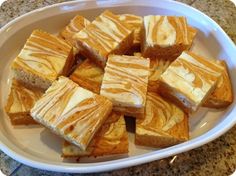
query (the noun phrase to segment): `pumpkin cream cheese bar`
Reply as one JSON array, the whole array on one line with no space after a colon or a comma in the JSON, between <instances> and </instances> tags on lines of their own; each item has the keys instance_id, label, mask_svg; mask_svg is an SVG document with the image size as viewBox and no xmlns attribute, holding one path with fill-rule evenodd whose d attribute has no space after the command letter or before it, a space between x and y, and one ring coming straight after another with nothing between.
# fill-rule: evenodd
<instances>
[{"instance_id":1,"label":"pumpkin cream cheese bar","mask_svg":"<svg viewBox=\"0 0 236 176\"><path fill-rule=\"evenodd\" d=\"M119 19L130 25L130 27L134 30L133 35L134 35L133 44L132 48L138 48L140 47L141 39L141 29L143 21L143 17L131 14L121 14L120 16L119 14Z\"/></svg>"},{"instance_id":2,"label":"pumpkin cream cheese bar","mask_svg":"<svg viewBox=\"0 0 236 176\"><path fill-rule=\"evenodd\" d=\"M31 110L31 116L38 122L44 125L49 128L55 133L59 135L69 142L74 144L80 148L81 150L85 151L87 147L94 135L105 121L109 115L112 110L112 104L107 98L93 93L81 87L69 79L65 77L61 76L58 80L54 81L52 85L48 88L45 94L36 102L34 106Z\"/></svg>"},{"instance_id":3,"label":"pumpkin cream cheese bar","mask_svg":"<svg viewBox=\"0 0 236 176\"><path fill-rule=\"evenodd\" d=\"M75 34L73 38L77 41L77 45L81 50L81 54L90 59L94 61L99 66L104 68L109 54L124 54L131 48L133 41L133 29L126 23L120 20L118 16L107 10L106 10L92 22L79 32Z\"/></svg>"},{"instance_id":4,"label":"pumpkin cream cheese bar","mask_svg":"<svg viewBox=\"0 0 236 176\"><path fill-rule=\"evenodd\" d=\"M159 82L160 80L160 93L164 96L170 99L182 108L186 112L193 112L197 110L199 106L201 106L212 92L215 90L217 83L221 76L224 69L219 63L212 59L207 59L203 57L190 52L185 51L173 62L170 65L166 70L160 77Z\"/></svg>"},{"instance_id":5,"label":"pumpkin cream cheese bar","mask_svg":"<svg viewBox=\"0 0 236 176\"><path fill-rule=\"evenodd\" d=\"M133 117L137 117L136 115L144 113L144 109L146 100L146 95L148 82L149 70L149 66L150 62L149 59L144 58L137 56L115 55L110 55L107 62L100 92L100 94L110 99L113 103L113 110L121 112L125 114Z\"/></svg>"},{"instance_id":6,"label":"pumpkin cream cheese bar","mask_svg":"<svg viewBox=\"0 0 236 176\"><path fill-rule=\"evenodd\" d=\"M156 58L164 58L169 60L173 60L181 54L184 50L188 50L191 46L194 39L197 31L192 27L187 24L187 20L185 17L169 16L149 15L144 17L144 20L142 30L142 36L141 49L143 57Z\"/></svg>"},{"instance_id":7,"label":"pumpkin cream cheese bar","mask_svg":"<svg viewBox=\"0 0 236 176\"><path fill-rule=\"evenodd\" d=\"M153 92L158 92L159 90L159 79L162 74L168 67L171 63L169 60L161 59L151 59L150 62L149 76L148 87L148 91Z\"/></svg>"},{"instance_id":8,"label":"pumpkin cream cheese bar","mask_svg":"<svg viewBox=\"0 0 236 176\"><path fill-rule=\"evenodd\" d=\"M77 15L72 19L71 19L69 24L63 28L63 30L59 33L60 37L61 37L68 42L73 46L76 46L76 43L74 39L73 38L73 37L76 33L80 31L86 26L91 23L90 22L90 21L83 17L84 16Z\"/></svg>"},{"instance_id":9,"label":"pumpkin cream cheese bar","mask_svg":"<svg viewBox=\"0 0 236 176\"><path fill-rule=\"evenodd\" d=\"M145 110L145 114L140 118L136 119L135 143L135 144L153 147L166 147L174 145L185 141L189 139L188 116L178 107L169 101L163 98L159 94L152 92L147 92L147 100Z\"/></svg>"},{"instance_id":10,"label":"pumpkin cream cheese bar","mask_svg":"<svg viewBox=\"0 0 236 176\"><path fill-rule=\"evenodd\" d=\"M217 60L216 62L220 64L224 69L222 75L219 79L216 86L215 90L212 93L203 104L204 107L220 109L218 108L225 108L230 105L233 101L234 96L233 93L230 77L228 71L227 65L225 61L223 61Z\"/></svg>"},{"instance_id":11,"label":"pumpkin cream cheese bar","mask_svg":"<svg viewBox=\"0 0 236 176\"><path fill-rule=\"evenodd\" d=\"M77 83L78 84L82 87L91 91L95 93L99 94L102 81L104 73L104 70L88 59L86 59L78 66L76 68L72 74L70 75L70 79Z\"/></svg>"},{"instance_id":12,"label":"pumpkin cream cheese bar","mask_svg":"<svg viewBox=\"0 0 236 176\"><path fill-rule=\"evenodd\" d=\"M100 156L109 155L120 154L124 154L128 153L128 134L126 130L126 126L124 116L121 114L114 112L112 112L104 123L100 129L95 135L91 141L88 147L85 151L80 150L78 147L65 141L63 145L62 152L63 157L74 157L93 156Z\"/></svg>"},{"instance_id":13,"label":"pumpkin cream cheese bar","mask_svg":"<svg viewBox=\"0 0 236 176\"><path fill-rule=\"evenodd\" d=\"M5 110L9 117L12 124L13 125L26 125L37 124L35 120L30 116L30 111L31 109L34 105L36 101L40 99L44 92L42 89L40 89L32 87L28 87L23 83L20 82L15 79L13 79L10 91L5 108Z\"/></svg>"},{"instance_id":14,"label":"pumpkin cream cheese bar","mask_svg":"<svg viewBox=\"0 0 236 176\"><path fill-rule=\"evenodd\" d=\"M72 65L74 61L73 52L72 46L71 46L66 42L64 40L50 34L41 30L34 30L26 42L23 48L19 54L14 60L11 66L12 70L14 71L14 75L16 79L21 81L31 86L38 87L43 89L47 89L52 83L54 81L61 75L67 75L69 72Z\"/></svg>"}]
</instances>

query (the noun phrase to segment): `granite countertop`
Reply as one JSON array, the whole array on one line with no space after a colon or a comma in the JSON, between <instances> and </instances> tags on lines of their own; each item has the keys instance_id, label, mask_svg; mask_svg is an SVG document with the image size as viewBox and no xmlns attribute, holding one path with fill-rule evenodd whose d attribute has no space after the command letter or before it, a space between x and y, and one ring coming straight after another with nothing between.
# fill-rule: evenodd
<instances>
[{"instance_id":1,"label":"granite countertop","mask_svg":"<svg viewBox=\"0 0 236 176\"><path fill-rule=\"evenodd\" d=\"M227 175L231 175L236 169L236 126L235 126L225 134L212 142L193 150L175 156L141 165L111 172L95 174L98 175L156 175L215 175L213 176L220 175L220 176ZM229 0L178 0L184 3L188 4L200 10L212 18L222 27L236 44L236 6ZM0 28L2 26L16 17L38 8L39 8L56 3L64 2L66 0L8 0L1 5L0 12ZM83 175L81 174L69 174L57 173L40 170L26 166L12 159L0 151L0 170L7 175L29 175L33 176L44 175L61 175L65 176L70 175Z\"/></svg>"}]
</instances>

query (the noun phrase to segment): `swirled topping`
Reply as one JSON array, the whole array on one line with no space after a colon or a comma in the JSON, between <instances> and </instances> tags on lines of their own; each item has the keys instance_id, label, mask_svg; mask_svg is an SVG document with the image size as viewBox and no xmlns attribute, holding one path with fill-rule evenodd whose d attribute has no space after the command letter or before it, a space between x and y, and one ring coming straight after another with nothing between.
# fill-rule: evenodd
<instances>
[{"instance_id":1,"label":"swirled topping","mask_svg":"<svg viewBox=\"0 0 236 176\"><path fill-rule=\"evenodd\" d=\"M134 28L134 44L140 44L141 38L141 27L143 22L143 18L142 17L130 14L121 14L123 15L119 15L119 19L122 21L126 22L128 24L132 27L133 30Z\"/></svg>"},{"instance_id":2,"label":"swirled topping","mask_svg":"<svg viewBox=\"0 0 236 176\"><path fill-rule=\"evenodd\" d=\"M144 117L140 119L136 119L136 133L140 135L144 134L149 135L166 137L164 136L173 136L179 138L179 137L187 139L188 137L188 129L185 125L187 118L186 114L179 108L172 103L162 98L162 97L155 93L148 92L147 95L146 107Z\"/></svg>"},{"instance_id":3,"label":"swirled topping","mask_svg":"<svg viewBox=\"0 0 236 176\"><path fill-rule=\"evenodd\" d=\"M149 60L141 57L133 56L109 55L108 61L105 68L105 72L101 88L100 94L110 99L116 106L129 107L135 107L139 108L144 107L145 103L147 88L148 79L149 71Z\"/></svg>"},{"instance_id":4,"label":"swirled topping","mask_svg":"<svg viewBox=\"0 0 236 176\"><path fill-rule=\"evenodd\" d=\"M213 60L205 59L193 53L185 51L173 62L171 64L165 72L161 75L160 79L164 82L174 90L178 92L179 94L183 95L187 98L197 106L201 103L208 94L208 93L215 85L220 76L222 75L223 67L219 64Z\"/></svg>"},{"instance_id":5,"label":"swirled topping","mask_svg":"<svg viewBox=\"0 0 236 176\"><path fill-rule=\"evenodd\" d=\"M52 129L55 132L63 136L67 140L73 143L78 146L81 150L85 150L90 141L96 132L106 119L110 112L112 107L112 103L104 97L95 94L89 91L78 86L77 84L65 77L60 77L57 81L53 82L52 86L48 89L41 99L37 101L35 105L31 111L31 116L37 121Z\"/></svg>"},{"instance_id":6,"label":"swirled topping","mask_svg":"<svg viewBox=\"0 0 236 176\"><path fill-rule=\"evenodd\" d=\"M159 59L151 59L150 62L149 77L149 81L157 81L163 72L167 69L171 62L169 60Z\"/></svg>"},{"instance_id":7,"label":"swirled topping","mask_svg":"<svg viewBox=\"0 0 236 176\"><path fill-rule=\"evenodd\" d=\"M48 80L53 81L58 77L58 75L62 74L66 61L72 50L72 47L63 40L57 37L42 31L43 30L34 30L24 46L20 53L14 61L13 60L12 68L19 68L24 69L29 72L33 74L37 75Z\"/></svg>"},{"instance_id":8,"label":"swirled topping","mask_svg":"<svg viewBox=\"0 0 236 176\"><path fill-rule=\"evenodd\" d=\"M189 33L189 28L185 17L167 16L158 16L160 15L154 16L150 15L144 17L144 26L145 32L146 44L149 46L159 45L161 47L167 47L172 46L176 44L180 44L189 45L192 43L193 35L192 29Z\"/></svg>"},{"instance_id":9,"label":"swirled topping","mask_svg":"<svg viewBox=\"0 0 236 176\"><path fill-rule=\"evenodd\" d=\"M88 25L78 33L74 36L75 39L85 43L88 46L93 50L99 53L99 55L105 57L114 50L119 47L120 43L129 35L134 31L127 24L123 22L115 15L108 11L105 11L99 16L90 24Z\"/></svg>"},{"instance_id":10,"label":"swirled topping","mask_svg":"<svg viewBox=\"0 0 236 176\"><path fill-rule=\"evenodd\" d=\"M92 91L96 93L99 93L102 82L104 71L99 67L91 61L88 59L87 59L80 65L79 65L71 75L70 78L75 82L79 84L80 86Z\"/></svg>"},{"instance_id":11,"label":"swirled topping","mask_svg":"<svg viewBox=\"0 0 236 176\"><path fill-rule=\"evenodd\" d=\"M204 104L207 106L210 102L210 104L214 104L217 106L221 107L229 105L233 100L233 95L231 83L230 78L228 74L228 71L226 63L223 61L221 61L217 60L216 62L220 64L224 69L222 75L219 79L216 85L216 87L215 89L209 97Z\"/></svg>"},{"instance_id":12,"label":"swirled topping","mask_svg":"<svg viewBox=\"0 0 236 176\"><path fill-rule=\"evenodd\" d=\"M79 15L75 16L65 28L61 31L60 35L66 40L74 46L75 46L74 42L75 42L73 38L74 34L75 34L81 30L86 26L91 23L90 22L90 21L83 17L83 16L82 16Z\"/></svg>"},{"instance_id":13,"label":"swirled topping","mask_svg":"<svg viewBox=\"0 0 236 176\"><path fill-rule=\"evenodd\" d=\"M62 152L64 156L85 156L83 155L96 156L105 155L110 154L108 155L114 154L127 153L128 151L128 139L125 122L124 117L125 116L113 112L107 119L104 123L100 130L96 133L90 144L85 152L81 151L79 148L72 144L68 143L69 142L64 143Z\"/></svg>"},{"instance_id":14,"label":"swirled topping","mask_svg":"<svg viewBox=\"0 0 236 176\"><path fill-rule=\"evenodd\" d=\"M38 99L42 96L43 92L42 90L34 88L31 88L25 87L25 85L21 83L14 79L13 78L12 83L11 90L9 95L7 103L6 108L7 113L25 113L30 112L30 110Z\"/></svg>"}]
</instances>

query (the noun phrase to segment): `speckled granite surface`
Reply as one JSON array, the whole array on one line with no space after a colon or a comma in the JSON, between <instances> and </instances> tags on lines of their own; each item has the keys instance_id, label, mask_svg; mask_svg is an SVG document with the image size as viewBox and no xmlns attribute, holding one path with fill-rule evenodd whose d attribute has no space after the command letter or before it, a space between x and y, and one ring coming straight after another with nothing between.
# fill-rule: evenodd
<instances>
[{"instance_id":1,"label":"speckled granite surface","mask_svg":"<svg viewBox=\"0 0 236 176\"><path fill-rule=\"evenodd\" d=\"M138 166L128 168L111 172L96 174L96 175L123 175L121 176L131 175L206 175L223 176L232 174L236 169L236 126L235 126L224 135L210 143L194 150L180 154L176 156ZM178 0L188 4L202 11L215 20L226 32L236 44L236 8L234 4L228 0ZM0 27L16 17L32 10L52 4L62 2L65 0L9 0L3 4L0 9ZM0 169L7 175L22 176L31 175L29 176L48 175L61 175L65 176L70 175L83 175L81 174L66 174L49 172L31 168L15 161L0 151ZM95 174L88 174L91 175L95 175Z\"/></svg>"}]
</instances>

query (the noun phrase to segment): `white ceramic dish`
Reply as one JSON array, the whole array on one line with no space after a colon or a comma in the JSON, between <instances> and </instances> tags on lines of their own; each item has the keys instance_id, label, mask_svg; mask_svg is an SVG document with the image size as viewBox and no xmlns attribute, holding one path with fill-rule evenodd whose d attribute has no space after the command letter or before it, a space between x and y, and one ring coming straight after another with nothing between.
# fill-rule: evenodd
<instances>
[{"instance_id":1,"label":"white ceramic dish","mask_svg":"<svg viewBox=\"0 0 236 176\"><path fill-rule=\"evenodd\" d=\"M192 50L206 57L221 58L225 59L228 63L233 84L234 92L236 92L236 60L235 58L236 48L234 44L221 28L212 20L202 13L186 5L172 1L138 0L132 1L128 0L118 1L76 1L63 3L40 9L24 15L16 19L9 23L0 30L0 79L1 83L0 90L1 95L0 104L0 149L13 158L27 165L38 168L47 170L65 172L78 172L82 173L107 171L136 165L156 160L196 148L211 141L224 133L232 127L236 122L236 114L235 99L233 104L224 111L217 111L202 108L190 118L190 133L191 139L187 142L171 147L164 149L154 149L136 146L134 144L132 132L129 134L130 146L129 156L97 158L82 159L80 164L64 160L60 157L61 144L61 139L41 127L36 126L32 127L12 127L3 109L8 94L10 75L10 63L19 52L33 29L40 28L52 33L56 33L67 24L69 20L76 14L80 14L92 20L96 16L100 14L105 9L109 9L116 13L131 13L139 15L157 14L166 15L179 15L186 16L190 24L199 30L195 41Z\"/></svg>"}]
</instances>

